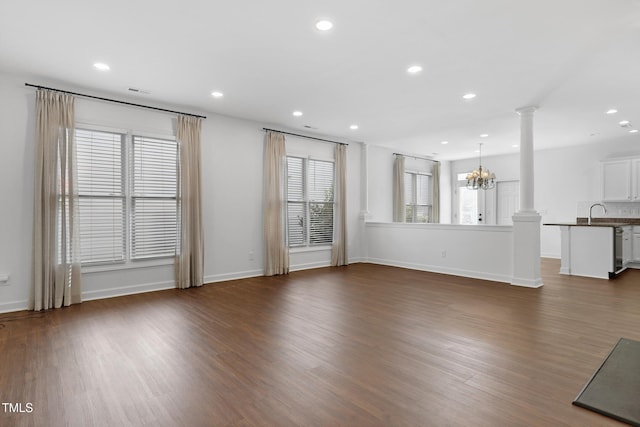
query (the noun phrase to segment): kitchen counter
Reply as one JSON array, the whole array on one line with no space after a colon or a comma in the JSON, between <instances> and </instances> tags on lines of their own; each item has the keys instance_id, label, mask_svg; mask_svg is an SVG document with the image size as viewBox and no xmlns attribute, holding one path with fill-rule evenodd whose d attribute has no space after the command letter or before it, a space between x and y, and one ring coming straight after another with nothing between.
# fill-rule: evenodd
<instances>
[{"instance_id":1,"label":"kitchen counter","mask_svg":"<svg viewBox=\"0 0 640 427\"><path fill-rule=\"evenodd\" d=\"M587 226L614 227L634 225L640 225L640 218L624 218L604 217L600 217L592 218L591 224L588 224L588 217L578 217L575 222L550 223L546 223L542 225L559 226Z\"/></svg>"},{"instance_id":2,"label":"kitchen counter","mask_svg":"<svg viewBox=\"0 0 640 427\"><path fill-rule=\"evenodd\" d=\"M625 222L592 222L591 224L585 223L573 222L567 222L565 223L545 223L542 225L553 226L568 226L573 227L571 226L588 227L615 227L630 226L634 224Z\"/></svg>"},{"instance_id":3,"label":"kitchen counter","mask_svg":"<svg viewBox=\"0 0 640 427\"><path fill-rule=\"evenodd\" d=\"M640 247L640 232L636 238L632 230L640 228L640 218L612 218L592 218L592 223L588 224L588 218L577 218L575 222L565 222L547 223L543 225L554 226L559 226L561 234L561 274L575 275L599 278L612 278L627 268L639 268L638 263L633 261L639 258L633 256L633 245Z\"/></svg>"}]
</instances>

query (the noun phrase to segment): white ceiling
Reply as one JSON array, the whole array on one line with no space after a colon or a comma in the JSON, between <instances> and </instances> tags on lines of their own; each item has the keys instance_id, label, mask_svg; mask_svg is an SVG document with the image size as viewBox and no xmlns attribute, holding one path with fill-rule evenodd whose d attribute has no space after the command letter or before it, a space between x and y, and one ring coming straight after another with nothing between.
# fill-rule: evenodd
<instances>
[{"instance_id":1,"label":"white ceiling","mask_svg":"<svg viewBox=\"0 0 640 427\"><path fill-rule=\"evenodd\" d=\"M484 139L483 154L491 155L518 151L511 145L519 143L519 119L514 109L529 105L540 106L535 119L535 148L540 148L637 138L640 147L640 133L632 134L617 124L623 118L640 127L640 0L394 0L326 0L231 0L114 0L98 2L82 0L2 0L0 7L0 70L29 76L36 85L55 81L60 89L84 88L118 97L130 97L129 87L150 92L135 99L139 102L180 106L192 112L214 112L326 136L388 146L405 153L432 155L442 160L474 157L481 132L491 135ZM334 29L324 34L313 27L321 17L334 21ZM92 68L95 61L108 63L112 71L102 73ZM409 75L405 70L415 63L425 68L417 75ZM478 94L471 102L461 99L469 91ZM210 96L214 89L225 93L220 100ZM620 111L611 117L604 112L613 107ZM292 117L294 109L305 112L301 118ZM360 126L356 132L348 128L354 122ZM318 129L310 132L305 125Z\"/></svg>"}]
</instances>

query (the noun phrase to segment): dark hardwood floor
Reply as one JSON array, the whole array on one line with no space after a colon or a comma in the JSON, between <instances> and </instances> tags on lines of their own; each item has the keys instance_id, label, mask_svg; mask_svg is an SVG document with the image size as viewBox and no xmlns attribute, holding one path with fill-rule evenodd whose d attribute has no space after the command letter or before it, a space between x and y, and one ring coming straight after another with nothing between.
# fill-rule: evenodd
<instances>
[{"instance_id":1,"label":"dark hardwood floor","mask_svg":"<svg viewBox=\"0 0 640 427\"><path fill-rule=\"evenodd\" d=\"M96 301L43 313L22 312L0 315L0 399L6 403L21 404L22 413L11 413L0 407L0 426L535 426L615 426L621 423L570 404L621 336L640 341L640 271L629 271L611 281L557 275L559 261L546 259L542 261L544 288L528 289L497 283L368 264L296 272L284 277L256 278L208 285L198 289L164 291Z\"/></svg>"}]
</instances>

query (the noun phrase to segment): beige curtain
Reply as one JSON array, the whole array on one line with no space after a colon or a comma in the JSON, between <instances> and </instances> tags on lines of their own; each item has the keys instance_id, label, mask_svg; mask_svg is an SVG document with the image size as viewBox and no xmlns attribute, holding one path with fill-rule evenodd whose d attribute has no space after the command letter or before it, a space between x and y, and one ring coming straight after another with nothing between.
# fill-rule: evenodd
<instances>
[{"instance_id":1,"label":"beige curtain","mask_svg":"<svg viewBox=\"0 0 640 427\"><path fill-rule=\"evenodd\" d=\"M440 221L440 163L436 161L433 165L432 174L432 208L431 223L439 223Z\"/></svg>"},{"instance_id":2,"label":"beige curtain","mask_svg":"<svg viewBox=\"0 0 640 427\"><path fill-rule=\"evenodd\" d=\"M393 222L406 222L405 194L404 188L405 170L405 157L401 155L395 155L394 167L393 190Z\"/></svg>"},{"instance_id":3,"label":"beige curtain","mask_svg":"<svg viewBox=\"0 0 640 427\"><path fill-rule=\"evenodd\" d=\"M177 132L176 137L179 145L180 155L179 196L179 216L180 220L179 243L179 248L175 264L176 286L181 289L203 285L204 249L204 240L202 218L200 140L202 119L197 117L179 115L177 122Z\"/></svg>"},{"instance_id":4,"label":"beige curtain","mask_svg":"<svg viewBox=\"0 0 640 427\"><path fill-rule=\"evenodd\" d=\"M287 243L286 224L286 155L284 134L268 131L265 136L266 142L265 146L264 167L264 275L269 276L289 273L289 252Z\"/></svg>"},{"instance_id":5,"label":"beige curtain","mask_svg":"<svg viewBox=\"0 0 640 427\"><path fill-rule=\"evenodd\" d=\"M33 269L34 291L30 305L37 311L44 309L57 308L81 302L81 277L79 255L77 214L78 204L74 136L74 98L69 95L52 91L38 90L36 96L36 152L33 251Z\"/></svg>"},{"instance_id":6,"label":"beige curtain","mask_svg":"<svg viewBox=\"0 0 640 427\"><path fill-rule=\"evenodd\" d=\"M346 205L346 146L342 144L337 144L335 148L335 181L334 204L333 242L332 249L332 266L342 266L348 264L347 247Z\"/></svg>"}]
</instances>

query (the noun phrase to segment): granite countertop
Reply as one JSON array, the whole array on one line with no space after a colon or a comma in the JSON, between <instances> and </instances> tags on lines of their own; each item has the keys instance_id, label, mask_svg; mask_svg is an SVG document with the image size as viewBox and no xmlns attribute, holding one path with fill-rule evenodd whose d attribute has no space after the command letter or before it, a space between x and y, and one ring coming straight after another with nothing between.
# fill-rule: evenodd
<instances>
[{"instance_id":1,"label":"granite countertop","mask_svg":"<svg viewBox=\"0 0 640 427\"><path fill-rule=\"evenodd\" d=\"M550 223L546 223L542 225L569 226L585 226L608 227L616 227L634 225L640 225L640 218L592 218L591 224L588 224L588 218L584 217L578 217L575 222Z\"/></svg>"}]
</instances>

